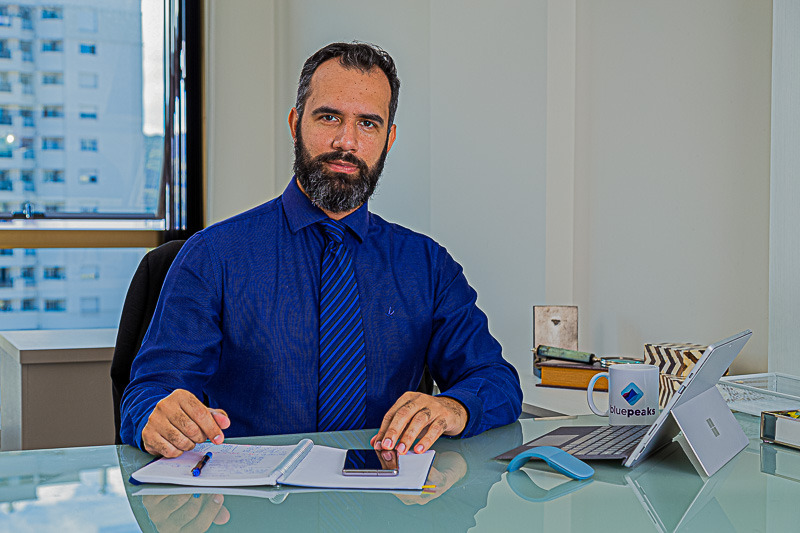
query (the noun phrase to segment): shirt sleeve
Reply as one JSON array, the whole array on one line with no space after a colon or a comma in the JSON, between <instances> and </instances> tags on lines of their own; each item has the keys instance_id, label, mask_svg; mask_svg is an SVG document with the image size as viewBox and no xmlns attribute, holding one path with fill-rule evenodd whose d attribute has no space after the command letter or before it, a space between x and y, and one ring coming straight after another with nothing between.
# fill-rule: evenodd
<instances>
[{"instance_id":1,"label":"shirt sleeve","mask_svg":"<svg viewBox=\"0 0 800 533\"><path fill-rule=\"evenodd\" d=\"M218 368L222 335L220 326L221 308L221 274L210 247L200 232L185 243L170 268L161 291L152 321L143 339L142 346L132 365L131 380L122 397L121 406L121 438L125 443L142 448L141 432L156 404L175 390L185 389L202 399L204 385Z\"/></svg>"},{"instance_id":2,"label":"shirt sleeve","mask_svg":"<svg viewBox=\"0 0 800 533\"><path fill-rule=\"evenodd\" d=\"M467 408L469 418L461 437L470 437L492 428L511 423L518 419L521 412L522 393L518 374L512 365L503 358L500 343L489 333L487 316L476 305L477 293L468 283L461 268L444 249L440 248L436 268L436 290L432 333L427 356L427 362L434 378L442 391L442 395L458 400Z\"/></svg>"}]
</instances>

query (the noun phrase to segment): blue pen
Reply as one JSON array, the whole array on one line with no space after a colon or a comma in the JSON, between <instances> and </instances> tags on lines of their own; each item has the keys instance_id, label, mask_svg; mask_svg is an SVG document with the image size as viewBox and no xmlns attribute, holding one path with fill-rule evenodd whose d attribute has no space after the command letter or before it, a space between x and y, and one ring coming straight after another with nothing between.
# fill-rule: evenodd
<instances>
[{"instance_id":1,"label":"blue pen","mask_svg":"<svg viewBox=\"0 0 800 533\"><path fill-rule=\"evenodd\" d=\"M213 455L212 452L207 452L198 462L192 470L192 475L195 477L199 476L204 466L206 465Z\"/></svg>"}]
</instances>

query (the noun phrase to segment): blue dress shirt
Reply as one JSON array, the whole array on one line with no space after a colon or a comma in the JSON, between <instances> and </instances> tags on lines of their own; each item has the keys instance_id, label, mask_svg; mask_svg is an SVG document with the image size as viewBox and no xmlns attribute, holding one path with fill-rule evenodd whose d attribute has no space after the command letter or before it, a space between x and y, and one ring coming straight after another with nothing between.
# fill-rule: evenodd
<instances>
[{"instance_id":1,"label":"blue dress shirt","mask_svg":"<svg viewBox=\"0 0 800 533\"><path fill-rule=\"evenodd\" d=\"M231 424L226 437L316 432L319 343L319 304L321 259L325 241L323 228L316 224L327 216L310 202L293 178L281 197L202 230L185 243L169 270L151 323L131 370L131 381L122 398L122 440L142 448L141 432L157 402L178 388L185 389L229 413ZM417 390L426 362L443 395L459 400L466 408L470 417L462 436L467 437L518 419L522 398L517 371L502 358L500 345L489 333L486 315L476 306L477 295L452 257L432 239L391 223L368 211L366 204L342 220L348 228L344 243L352 250L360 296L366 349L367 427L378 428L385 413L404 392Z\"/></svg>"}]
</instances>

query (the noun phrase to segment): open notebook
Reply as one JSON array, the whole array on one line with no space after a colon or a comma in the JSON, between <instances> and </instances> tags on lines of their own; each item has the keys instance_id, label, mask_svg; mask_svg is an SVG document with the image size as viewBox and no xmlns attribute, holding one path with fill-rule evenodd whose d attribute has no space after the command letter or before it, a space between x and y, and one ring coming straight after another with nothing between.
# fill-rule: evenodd
<instances>
[{"instance_id":1,"label":"open notebook","mask_svg":"<svg viewBox=\"0 0 800 533\"><path fill-rule=\"evenodd\" d=\"M316 488L339 489L422 490L434 457L434 451L430 450L422 454L409 453L398 457L399 472L397 476L343 476L342 471L347 450L315 445L310 439L304 439L294 446L273 446L203 443L175 458L162 458L152 462L133 473L131 477L134 483L158 483L204 487L273 486L278 484ZM205 453L211 451L214 457L204 466L201 475L196 477L192 475L192 469Z\"/></svg>"}]
</instances>

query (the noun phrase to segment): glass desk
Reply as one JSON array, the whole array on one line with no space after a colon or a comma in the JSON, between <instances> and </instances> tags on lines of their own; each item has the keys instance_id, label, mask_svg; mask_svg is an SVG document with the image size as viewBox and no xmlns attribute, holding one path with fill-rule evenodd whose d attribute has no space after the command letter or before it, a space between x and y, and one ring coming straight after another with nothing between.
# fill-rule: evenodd
<instances>
[{"instance_id":1,"label":"glass desk","mask_svg":"<svg viewBox=\"0 0 800 533\"><path fill-rule=\"evenodd\" d=\"M436 458L428 482L438 485L435 493L399 494L376 492L323 492L306 489L272 488L245 489L253 495L236 495L234 489L220 489L222 497L169 486L132 486L128 481L130 473L150 460L150 456L125 445L0 453L0 531L114 532L143 531L307 531L615 531L796 531L800 514L800 453L759 443L757 417L736 415L751 440L749 446L713 477L705 480L696 474L677 444L672 444L632 470L617 464L595 462L596 475L587 481L573 481L547 470L541 463L530 462L524 469L508 475L505 464L491 458L560 425L602 424L600 417L583 416L570 420L523 420L467 440L442 439L435 444ZM373 431L231 439L242 443L293 444L306 435L319 444L342 447L366 446ZM762 469L786 476L764 473Z\"/></svg>"}]
</instances>

